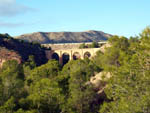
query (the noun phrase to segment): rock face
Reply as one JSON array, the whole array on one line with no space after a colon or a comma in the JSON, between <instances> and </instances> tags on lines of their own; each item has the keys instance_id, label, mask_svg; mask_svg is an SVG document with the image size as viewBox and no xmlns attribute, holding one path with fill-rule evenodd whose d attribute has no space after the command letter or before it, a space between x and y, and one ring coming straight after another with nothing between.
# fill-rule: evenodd
<instances>
[{"instance_id":1,"label":"rock face","mask_svg":"<svg viewBox=\"0 0 150 113\"><path fill-rule=\"evenodd\" d=\"M90 30L92 31L80 32L38 32L29 34L25 34L14 38L20 39L31 42L37 42L42 44L53 43L78 43L85 42L102 41L106 41L109 37L113 36L112 35L105 33L101 31L94 31Z\"/></svg>"},{"instance_id":2,"label":"rock face","mask_svg":"<svg viewBox=\"0 0 150 113\"><path fill-rule=\"evenodd\" d=\"M19 54L16 53L16 52L8 50L4 48L1 48L0 46L0 68L4 65L2 64L8 60L16 60L20 65L21 61L21 56L20 58Z\"/></svg>"},{"instance_id":3,"label":"rock face","mask_svg":"<svg viewBox=\"0 0 150 113\"><path fill-rule=\"evenodd\" d=\"M97 74L93 77L91 77L90 82L94 87L94 88L98 93L99 94L103 93L104 90L107 84L108 79L110 79L111 75L109 72L101 72Z\"/></svg>"}]
</instances>

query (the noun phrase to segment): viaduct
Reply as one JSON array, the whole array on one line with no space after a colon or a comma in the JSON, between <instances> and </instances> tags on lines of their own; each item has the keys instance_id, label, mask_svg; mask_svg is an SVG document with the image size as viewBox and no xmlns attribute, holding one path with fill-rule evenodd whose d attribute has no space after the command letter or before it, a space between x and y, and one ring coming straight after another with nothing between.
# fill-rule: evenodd
<instances>
[{"instance_id":1,"label":"viaduct","mask_svg":"<svg viewBox=\"0 0 150 113\"><path fill-rule=\"evenodd\" d=\"M97 50L98 51L100 51L104 52L104 49L109 46L105 41L105 44L99 48L86 48L82 49L74 48L70 49L69 47L69 49L65 48L67 49L62 48L64 49L54 50L48 50L46 51L46 55L48 59L55 59L59 61L59 63L63 65L64 64L65 64L70 60L72 60L83 59L87 57L87 58L91 58L96 55Z\"/></svg>"}]
</instances>

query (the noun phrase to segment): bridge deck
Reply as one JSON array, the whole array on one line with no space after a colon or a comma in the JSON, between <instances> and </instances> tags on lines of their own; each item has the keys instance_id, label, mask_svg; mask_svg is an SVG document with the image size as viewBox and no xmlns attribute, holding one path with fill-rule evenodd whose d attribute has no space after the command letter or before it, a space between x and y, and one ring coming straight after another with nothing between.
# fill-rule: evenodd
<instances>
[{"instance_id":1,"label":"bridge deck","mask_svg":"<svg viewBox=\"0 0 150 113\"><path fill-rule=\"evenodd\" d=\"M63 43L59 44L41 44L46 47L51 47L52 50L63 50L66 49L64 50L69 49L78 49L81 44L84 44L82 43ZM97 42L100 44L105 44L108 42L104 41L106 42ZM92 44L92 42L86 42L88 43L84 43L87 44Z\"/></svg>"}]
</instances>

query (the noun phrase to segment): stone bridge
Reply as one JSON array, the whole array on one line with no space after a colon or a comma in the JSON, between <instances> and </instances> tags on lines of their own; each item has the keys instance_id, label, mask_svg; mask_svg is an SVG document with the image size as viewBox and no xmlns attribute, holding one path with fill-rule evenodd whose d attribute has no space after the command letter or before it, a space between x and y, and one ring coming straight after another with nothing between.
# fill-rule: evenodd
<instances>
[{"instance_id":1,"label":"stone bridge","mask_svg":"<svg viewBox=\"0 0 150 113\"><path fill-rule=\"evenodd\" d=\"M96 55L97 50L98 51L102 51L103 52L105 48L105 47L109 46L106 44L105 45L99 48L92 48L76 49L69 49L65 48L67 49L55 50L50 50L52 51L48 50L46 51L46 55L48 59L55 59L59 61L59 63L63 65L64 64L65 64L70 60L72 60L83 59L87 57L87 58L91 58Z\"/></svg>"}]
</instances>

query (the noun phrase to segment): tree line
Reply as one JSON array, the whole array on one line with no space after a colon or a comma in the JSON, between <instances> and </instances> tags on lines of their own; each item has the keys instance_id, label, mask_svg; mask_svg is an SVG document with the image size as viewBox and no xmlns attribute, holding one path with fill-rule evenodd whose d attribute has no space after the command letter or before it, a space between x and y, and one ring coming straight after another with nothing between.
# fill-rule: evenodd
<instances>
[{"instance_id":1,"label":"tree line","mask_svg":"<svg viewBox=\"0 0 150 113\"><path fill-rule=\"evenodd\" d=\"M111 37L108 41L111 46L106 49L104 53L100 52L101 51L97 52L96 56L91 59L87 58L83 60L74 60L70 61L65 65L63 67L59 65L58 61L51 60L44 64L39 66L36 64L34 56L30 56L26 62L19 64L14 60L10 60L4 63L3 67L0 70L0 112L3 113L149 113L150 111L150 51L150 28L148 27L138 36L129 38L116 36ZM91 77L100 72L108 72L111 74L111 78L107 82L107 84L103 92L105 94L101 99L97 92L89 82Z\"/></svg>"}]
</instances>

